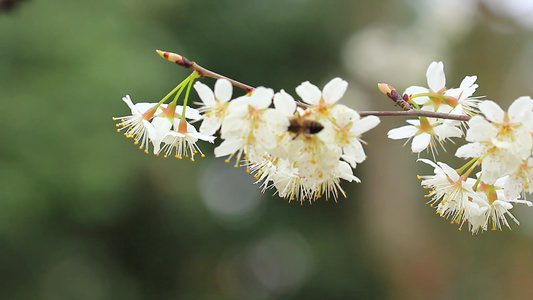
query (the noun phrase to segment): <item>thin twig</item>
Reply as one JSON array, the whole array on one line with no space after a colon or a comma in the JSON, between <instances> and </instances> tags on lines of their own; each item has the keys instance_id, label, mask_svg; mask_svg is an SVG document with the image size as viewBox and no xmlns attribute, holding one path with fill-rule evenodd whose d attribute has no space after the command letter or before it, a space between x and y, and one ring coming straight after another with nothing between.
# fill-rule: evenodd
<instances>
[{"instance_id":1,"label":"thin twig","mask_svg":"<svg viewBox=\"0 0 533 300\"><path fill-rule=\"evenodd\" d=\"M205 76L217 79L222 78L226 79L231 82L234 86L244 89L247 93L254 90L254 87L252 87L248 85L232 79L217 73L211 71L199 65L195 62L192 62L190 69L194 70L200 74L203 78Z\"/></svg>"},{"instance_id":2,"label":"thin twig","mask_svg":"<svg viewBox=\"0 0 533 300\"><path fill-rule=\"evenodd\" d=\"M233 85L243 89L248 93L254 90L254 88L250 86L217 73L211 71L201 66L195 62L190 60L185 57L175 53L159 50L155 50L160 56L181 66L195 71L202 77L209 77L217 79L223 78L228 80Z\"/></svg>"},{"instance_id":3,"label":"thin twig","mask_svg":"<svg viewBox=\"0 0 533 300\"><path fill-rule=\"evenodd\" d=\"M466 121L470 120L470 116L466 115L458 115L420 110L413 108L411 104L406 101L397 91L390 86L381 86L380 89L387 88L391 89L385 94L404 109L403 111L358 111L360 116L367 116L371 115L378 116L415 116ZM196 71L201 77L209 77L217 79L223 78L228 80L234 86L244 89L248 93L254 90L254 87L248 85L209 70L190 60L185 57L175 53L159 50L155 50L160 56L181 66ZM307 104L300 102L296 102L299 107L308 108Z\"/></svg>"},{"instance_id":4,"label":"thin twig","mask_svg":"<svg viewBox=\"0 0 533 300\"><path fill-rule=\"evenodd\" d=\"M472 117L467 115L460 115L444 113L437 112L425 111L417 109L409 109L411 110L399 111L358 111L358 114L363 117L364 116L374 115L375 116L415 116L435 118L456 120L461 121L467 121Z\"/></svg>"}]
</instances>

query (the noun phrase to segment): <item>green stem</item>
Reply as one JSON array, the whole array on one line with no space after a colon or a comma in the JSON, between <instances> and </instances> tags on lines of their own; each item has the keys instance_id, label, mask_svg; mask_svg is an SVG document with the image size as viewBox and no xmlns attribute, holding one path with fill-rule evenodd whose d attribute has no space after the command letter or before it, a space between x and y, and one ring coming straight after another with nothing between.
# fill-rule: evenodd
<instances>
[{"instance_id":1,"label":"green stem","mask_svg":"<svg viewBox=\"0 0 533 300\"><path fill-rule=\"evenodd\" d=\"M175 96L174 97L173 102L172 100L171 105L173 105L175 106L179 97L185 86L186 85L181 85L178 91L177 91ZM188 77L182 82L184 83L188 83L189 79Z\"/></svg>"},{"instance_id":2,"label":"green stem","mask_svg":"<svg viewBox=\"0 0 533 300\"><path fill-rule=\"evenodd\" d=\"M458 174L462 175L466 168L467 168L478 161L478 158L472 158L471 160L467 162L467 163L457 170ZM474 168L479 164L476 164L470 168L466 173L467 177L472 171L473 169Z\"/></svg>"},{"instance_id":3,"label":"green stem","mask_svg":"<svg viewBox=\"0 0 533 300\"><path fill-rule=\"evenodd\" d=\"M432 98L439 98L445 101L447 100L447 97L443 95L438 94L426 93L422 93L418 94L415 94L411 95L411 98L422 97L426 96Z\"/></svg>"},{"instance_id":4,"label":"green stem","mask_svg":"<svg viewBox=\"0 0 533 300\"><path fill-rule=\"evenodd\" d=\"M181 121L185 121L185 117L187 104L190 91L191 88L194 81L197 77L193 78L192 76L193 74L197 74L196 70L190 77L189 83L187 86L187 88L183 104L183 108L181 116Z\"/></svg>"},{"instance_id":5,"label":"green stem","mask_svg":"<svg viewBox=\"0 0 533 300\"><path fill-rule=\"evenodd\" d=\"M179 84L164 97L163 98L157 105L158 106L164 103L172 94L176 93L177 90L184 87L183 86L186 82L187 84L187 79L186 79ZM179 96L179 93L178 94Z\"/></svg>"},{"instance_id":6,"label":"green stem","mask_svg":"<svg viewBox=\"0 0 533 300\"><path fill-rule=\"evenodd\" d=\"M413 101L409 101L409 103L413 105L416 109L420 110L420 106L416 103Z\"/></svg>"}]
</instances>

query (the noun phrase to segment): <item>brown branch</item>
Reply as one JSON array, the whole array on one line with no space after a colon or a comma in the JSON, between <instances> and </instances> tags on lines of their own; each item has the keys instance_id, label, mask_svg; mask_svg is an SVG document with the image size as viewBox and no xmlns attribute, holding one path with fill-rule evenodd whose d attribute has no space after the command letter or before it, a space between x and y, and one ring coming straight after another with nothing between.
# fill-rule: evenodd
<instances>
[{"instance_id":1,"label":"brown branch","mask_svg":"<svg viewBox=\"0 0 533 300\"><path fill-rule=\"evenodd\" d=\"M444 113L425 111L413 108L413 107L408 101L409 99L399 94L392 86L385 84L378 84L379 89L383 92L397 104L402 107L403 111L358 111L360 116L367 116L371 115L380 116L413 116L437 118L464 121L468 121L471 117L467 115L455 115ZM254 87L248 85L211 71L199 65L195 62L190 60L185 57L175 53L159 50L155 50L160 56L181 66L195 71L202 77L209 77L217 79L224 78L231 82L232 85L246 90L248 93L254 90ZM308 105L301 102L297 102L298 106L305 109Z\"/></svg>"},{"instance_id":2,"label":"brown branch","mask_svg":"<svg viewBox=\"0 0 533 300\"><path fill-rule=\"evenodd\" d=\"M223 78L226 79L232 83L232 85L236 86L243 89L248 93L254 90L254 88L250 86L217 73L211 71L201 66L195 62L190 60L185 57L175 53L159 50L155 50L160 56L181 66L185 68L190 69L195 71L202 77L209 77L217 79Z\"/></svg>"},{"instance_id":3,"label":"brown branch","mask_svg":"<svg viewBox=\"0 0 533 300\"><path fill-rule=\"evenodd\" d=\"M375 116L414 116L435 118L456 120L461 121L467 121L472 117L468 115L460 115L444 113L437 112L425 111L417 109L409 109L411 110L399 111L358 111L359 115L363 117L364 116L374 115Z\"/></svg>"}]
</instances>

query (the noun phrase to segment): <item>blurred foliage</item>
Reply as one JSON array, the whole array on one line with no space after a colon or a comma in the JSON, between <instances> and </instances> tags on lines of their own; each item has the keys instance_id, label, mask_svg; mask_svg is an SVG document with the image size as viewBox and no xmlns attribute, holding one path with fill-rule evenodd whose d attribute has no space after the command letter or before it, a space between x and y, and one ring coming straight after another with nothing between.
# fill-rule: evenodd
<instances>
[{"instance_id":1,"label":"blurred foliage","mask_svg":"<svg viewBox=\"0 0 533 300\"><path fill-rule=\"evenodd\" d=\"M24 0L0 0L0 11L9 11L13 9L15 7L22 2L26 1Z\"/></svg>"},{"instance_id":2,"label":"blurred foliage","mask_svg":"<svg viewBox=\"0 0 533 300\"><path fill-rule=\"evenodd\" d=\"M403 26L417 15L413 1L250 1L77 1L55 0L47 1L28 1L0 17L0 100L2 111L0 138L0 299L331 299L368 298L421 299L436 295L436 286L443 297L487 298L507 295L503 285L492 285L490 280L529 278L531 237L512 232L473 238L434 216L424 202L418 181L404 189L415 190L419 199L406 199L421 207L420 224L435 234L401 231L404 225L377 217L398 230L396 240L373 226L372 220L386 206L396 209L397 199L376 199L351 185L345 185L349 199L300 205L266 194L248 218L222 218L208 207L200 194L212 184L211 177L232 176L233 168L209 169L213 162L209 157L192 162L146 155L116 131L111 117L130 113L120 98L129 93L135 102L157 101L189 73L155 55L155 48L177 52L212 70L256 86L263 85L290 92L305 79L321 86L334 76L350 77L342 63L341 50L351 34L365 27L390 22ZM482 17L473 29L472 38L455 41L457 56L452 56L452 77L458 83L461 75L479 71L482 93L503 91L510 83L501 81L502 73L519 65L506 45L525 46L532 44L520 29L500 31L489 28ZM389 190L388 182L374 182L364 174L372 168L388 173L393 168L370 158L355 172L371 189ZM226 189L236 199L243 196L238 184L250 187L253 177ZM387 150L391 145L407 155L398 143L374 141L370 144ZM405 251L401 238L419 250L411 255ZM385 204L371 216L368 207L383 200ZM500 272L509 263L517 273ZM514 292L515 299L528 293ZM505 37L505 45L493 42ZM202 145L207 154L213 149ZM381 151L370 147L369 153ZM407 163L414 164L412 155Z\"/></svg>"}]
</instances>

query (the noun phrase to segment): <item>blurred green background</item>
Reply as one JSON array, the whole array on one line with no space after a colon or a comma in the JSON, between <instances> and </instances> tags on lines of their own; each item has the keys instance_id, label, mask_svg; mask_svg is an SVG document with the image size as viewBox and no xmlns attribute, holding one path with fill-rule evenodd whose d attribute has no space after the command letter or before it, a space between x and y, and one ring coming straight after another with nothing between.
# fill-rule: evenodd
<instances>
[{"instance_id":1,"label":"blurred green background","mask_svg":"<svg viewBox=\"0 0 533 300\"><path fill-rule=\"evenodd\" d=\"M409 85L426 85L425 70L432 60L443 60L449 87L457 86L465 75L478 74L480 87L475 95L487 95L505 107L520 95L533 95L533 21L530 1L466 0L442 1L419 0L337 1L302 0L286 1L198 1L128 0L108 1L28 0L0 14L0 153L0 299L505 299L531 299L533 295L533 212L520 205L511 212L523 223L509 231L484 233L476 237L435 215L415 174L432 174L432 169L415 163L416 157L399 141L386 140L387 130L405 124L402 118L383 118L379 127L365 135L368 159L354 171L363 183L343 185L349 197L333 201L319 200L311 205L285 201L268 192L263 196L245 171L213 158L211 145L201 144L208 156L195 162L146 155L116 130L112 117L130 114L121 97L129 93L134 102L157 102L190 72L159 58L154 49L175 51L210 69L255 86L263 85L294 94L294 88L306 79L321 87L334 76L341 76L351 83L343 103L360 110L396 109L376 88L376 82L388 82L402 91ZM454 166L453 149L438 156ZM202 80L211 86L215 80Z\"/></svg>"}]
</instances>

